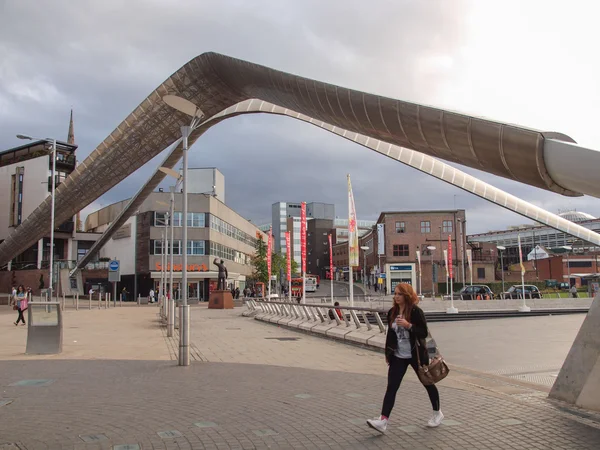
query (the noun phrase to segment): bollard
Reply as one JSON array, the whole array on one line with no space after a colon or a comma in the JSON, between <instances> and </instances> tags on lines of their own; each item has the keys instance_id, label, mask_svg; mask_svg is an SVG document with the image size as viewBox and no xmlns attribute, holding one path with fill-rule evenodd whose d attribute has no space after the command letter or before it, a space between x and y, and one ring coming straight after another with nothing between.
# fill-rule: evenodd
<instances>
[{"instance_id":1,"label":"bollard","mask_svg":"<svg viewBox=\"0 0 600 450\"><path fill-rule=\"evenodd\" d=\"M110 303L111 293L106 293L105 298L105 309L108 309L110 305Z\"/></svg>"},{"instance_id":2,"label":"bollard","mask_svg":"<svg viewBox=\"0 0 600 450\"><path fill-rule=\"evenodd\" d=\"M92 308L92 294L89 294L89 310L93 309Z\"/></svg>"},{"instance_id":3,"label":"bollard","mask_svg":"<svg viewBox=\"0 0 600 450\"><path fill-rule=\"evenodd\" d=\"M137 303L139 307L141 304L141 294L138 294L138 296Z\"/></svg>"},{"instance_id":4,"label":"bollard","mask_svg":"<svg viewBox=\"0 0 600 450\"><path fill-rule=\"evenodd\" d=\"M75 298L75 306L76 310L79 310L79 294L77 291Z\"/></svg>"},{"instance_id":5,"label":"bollard","mask_svg":"<svg viewBox=\"0 0 600 450\"><path fill-rule=\"evenodd\" d=\"M98 294L98 309L101 309L101 304L102 294L100 291Z\"/></svg>"},{"instance_id":6,"label":"bollard","mask_svg":"<svg viewBox=\"0 0 600 450\"><path fill-rule=\"evenodd\" d=\"M65 294L63 291L62 298L62 305L61 307L64 312L66 305L66 301Z\"/></svg>"}]
</instances>

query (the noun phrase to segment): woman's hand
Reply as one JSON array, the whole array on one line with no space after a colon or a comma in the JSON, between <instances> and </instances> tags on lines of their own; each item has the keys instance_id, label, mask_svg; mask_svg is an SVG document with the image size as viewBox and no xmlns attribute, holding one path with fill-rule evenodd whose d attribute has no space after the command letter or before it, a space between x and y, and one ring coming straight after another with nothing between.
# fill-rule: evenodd
<instances>
[{"instance_id":1,"label":"woman's hand","mask_svg":"<svg viewBox=\"0 0 600 450\"><path fill-rule=\"evenodd\" d=\"M400 318L398 317L396 322L398 326L408 329L411 327L411 324L403 318Z\"/></svg>"}]
</instances>

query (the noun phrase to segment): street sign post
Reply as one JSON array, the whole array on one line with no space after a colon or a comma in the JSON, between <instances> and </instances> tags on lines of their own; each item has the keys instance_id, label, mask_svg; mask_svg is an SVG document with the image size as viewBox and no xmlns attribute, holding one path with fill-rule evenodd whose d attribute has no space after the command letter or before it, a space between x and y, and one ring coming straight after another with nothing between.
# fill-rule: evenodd
<instances>
[{"instance_id":1,"label":"street sign post","mask_svg":"<svg viewBox=\"0 0 600 450\"><path fill-rule=\"evenodd\" d=\"M120 261L116 260L109 261L108 274L108 281L113 283L113 304L116 308L117 290L117 283L121 281L120 274Z\"/></svg>"}]
</instances>

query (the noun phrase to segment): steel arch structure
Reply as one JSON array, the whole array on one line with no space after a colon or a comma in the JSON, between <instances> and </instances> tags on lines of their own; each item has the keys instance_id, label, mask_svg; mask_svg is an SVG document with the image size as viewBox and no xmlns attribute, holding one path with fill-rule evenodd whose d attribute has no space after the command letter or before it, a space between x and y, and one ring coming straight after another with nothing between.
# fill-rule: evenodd
<instances>
[{"instance_id":1,"label":"steel arch structure","mask_svg":"<svg viewBox=\"0 0 600 450\"><path fill-rule=\"evenodd\" d=\"M161 100L164 95L178 95L199 106L210 119L191 134L190 146L210 127L227 118L243 113L268 112L290 116L319 126L379 152L382 142L389 146L387 155L402 161L403 148L414 153L421 156L421 171L425 163L431 166L430 173L452 167L435 158L457 163L564 195L576 196L586 193L598 196L596 192L578 191L557 183L547 168L545 143L574 143L571 138L561 133L543 132L357 91L290 74L215 53L205 53L191 60L161 84L84 160L56 191L56 221L60 223L72 216L124 179L179 138L180 127L189 123L189 117L172 109ZM0 246L0 264L4 264L43 237L50 215L50 201L48 197ZM530 211L517 199L508 195L504 206L528 217L546 223L535 207ZM477 182L470 181L467 190L477 193ZM547 223L555 227L566 228L571 223ZM600 236L585 239L600 244ZM168 161L174 165L177 161L175 152ZM479 181L479 186L486 190L488 185ZM438 178L451 182L442 173Z\"/></svg>"}]
</instances>

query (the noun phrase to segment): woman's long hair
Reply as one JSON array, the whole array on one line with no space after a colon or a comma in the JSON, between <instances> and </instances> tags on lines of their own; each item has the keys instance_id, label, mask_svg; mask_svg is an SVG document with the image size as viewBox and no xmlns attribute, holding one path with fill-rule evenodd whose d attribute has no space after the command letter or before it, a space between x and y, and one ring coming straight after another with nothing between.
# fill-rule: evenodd
<instances>
[{"instance_id":1,"label":"woman's long hair","mask_svg":"<svg viewBox=\"0 0 600 450\"><path fill-rule=\"evenodd\" d=\"M394 322L397 316L401 313L403 317L407 320L409 320L414 305L418 304L419 299L411 285L406 283L401 283L396 285L395 292L397 291L404 296L404 307L402 311L400 311L400 307L396 304L395 300L392 308L392 312L390 316L390 325Z\"/></svg>"}]
</instances>

